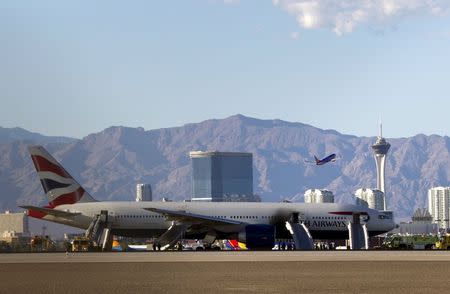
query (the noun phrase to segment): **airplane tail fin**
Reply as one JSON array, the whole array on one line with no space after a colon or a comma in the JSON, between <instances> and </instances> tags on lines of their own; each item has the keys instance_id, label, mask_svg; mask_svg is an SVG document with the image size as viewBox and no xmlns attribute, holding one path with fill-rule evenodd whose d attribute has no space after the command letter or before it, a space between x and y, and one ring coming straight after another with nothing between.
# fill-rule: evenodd
<instances>
[{"instance_id":1,"label":"airplane tail fin","mask_svg":"<svg viewBox=\"0 0 450 294\"><path fill-rule=\"evenodd\" d=\"M320 159L318 158L316 158L318 157L314 155L314 157L316 164L320 163Z\"/></svg>"},{"instance_id":2,"label":"airplane tail fin","mask_svg":"<svg viewBox=\"0 0 450 294\"><path fill-rule=\"evenodd\" d=\"M53 208L54 207L65 204L73 204L79 202L95 202L96 200L87 192L84 189L47 151L43 146L36 145L27 147L39 177L42 186L49 202L49 207Z\"/></svg>"}]
</instances>

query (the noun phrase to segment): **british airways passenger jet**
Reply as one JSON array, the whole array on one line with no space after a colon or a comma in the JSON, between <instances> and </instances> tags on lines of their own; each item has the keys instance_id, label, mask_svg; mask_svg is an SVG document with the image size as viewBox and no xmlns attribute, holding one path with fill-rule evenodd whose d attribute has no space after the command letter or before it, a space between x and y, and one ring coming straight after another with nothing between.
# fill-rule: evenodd
<instances>
[{"instance_id":1,"label":"british airways passenger jet","mask_svg":"<svg viewBox=\"0 0 450 294\"><path fill-rule=\"evenodd\" d=\"M267 203L249 202L155 202L97 201L41 146L29 146L29 151L48 201L48 205L41 207L27 205L22 207L28 210L29 216L91 231L98 226L99 216L103 216L104 227L114 236L157 237L161 243L172 244L182 238L206 238L211 241L215 239L238 239L246 243L249 249L272 248L276 238L288 232L284 225L294 216L306 227L311 239L348 239L348 224L356 214L361 215L365 222L369 236L381 234L395 228L391 214L359 206L346 204Z\"/></svg>"}]
</instances>

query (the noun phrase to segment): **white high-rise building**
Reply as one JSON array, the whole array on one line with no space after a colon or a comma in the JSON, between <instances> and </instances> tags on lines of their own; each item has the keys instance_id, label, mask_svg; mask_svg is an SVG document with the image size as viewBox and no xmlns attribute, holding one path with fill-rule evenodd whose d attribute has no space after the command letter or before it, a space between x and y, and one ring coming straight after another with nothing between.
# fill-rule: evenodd
<instances>
[{"instance_id":1,"label":"white high-rise building","mask_svg":"<svg viewBox=\"0 0 450 294\"><path fill-rule=\"evenodd\" d=\"M305 203L334 203L334 197L333 192L323 189L309 189L304 193Z\"/></svg>"},{"instance_id":2,"label":"white high-rise building","mask_svg":"<svg viewBox=\"0 0 450 294\"><path fill-rule=\"evenodd\" d=\"M372 209L380 210L384 210L384 194L381 190L375 189L361 188L357 190L356 190L355 194L356 198L356 203L357 205L361 205Z\"/></svg>"},{"instance_id":3,"label":"white high-rise building","mask_svg":"<svg viewBox=\"0 0 450 294\"><path fill-rule=\"evenodd\" d=\"M138 183L136 187L136 200L137 202L144 201L152 201L152 191L151 186L150 184L146 184Z\"/></svg>"},{"instance_id":4,"label":"white high-rise building","mask_svg":"<svg viewBox=\"0 0 450 294\"><path fill-rule=\"evenodd\" d=\"M433 218L434 222L438 223L440 228L445 229L449 228L450 202L450 187L435 187L428 190L428 210Z\"/></svg>"}]
</instances>

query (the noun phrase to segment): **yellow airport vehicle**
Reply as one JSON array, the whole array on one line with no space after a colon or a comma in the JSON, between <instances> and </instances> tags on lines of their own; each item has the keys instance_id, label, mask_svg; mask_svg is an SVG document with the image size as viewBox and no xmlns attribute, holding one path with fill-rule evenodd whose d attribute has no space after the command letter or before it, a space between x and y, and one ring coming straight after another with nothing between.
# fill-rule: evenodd
<instances>
[{"instance_id":1,"label":"yellow airport vehicle","mask_svg":"<svg viewBox=\"0 0 450 294\"><path fill-rule=\"evenodd\" d=\"M94 248L95 247L92 241L85 237L81 236L78 236L73 239L71 248L73 252L85 252L92 251Z\"/></svg>"},{"instance_id":2,"label":"yellow airport vehicle","mask_svg":"<svg viewBox=\"0 0 450 294\"><path fill-rule=\"evenodd\" d=\"M446 235L441 236L437 242L435 244L435 248L441 250L450 250L450 234L446 234Z\"/></svg>"}]
</instances>

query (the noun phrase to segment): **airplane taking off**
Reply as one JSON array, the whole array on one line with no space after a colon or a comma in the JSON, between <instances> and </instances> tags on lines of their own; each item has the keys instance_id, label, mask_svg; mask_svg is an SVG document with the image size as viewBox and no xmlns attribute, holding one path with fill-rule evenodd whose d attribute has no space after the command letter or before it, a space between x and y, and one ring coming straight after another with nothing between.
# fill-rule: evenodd
<instances>
[{"instance_id":1,"label":"airplane taking off","mask_svg":"<svg viewBox=\"0 0 450 294\"><path fill-rule=\"evenodd\" d=\"M306 160L304 161L307 163L313 163L318 166L323 165L330 162L336 162L338 158L336 154L332 154L322 159L319 159L315 154L314 157L314 162Z\"/></svg>"},{"instance_id":2,"label":"airplane taking off","mask_svg":"<svg viewBox=\"0 0 450 294\"><path fill-rule=\"evenodd\" d=\"M394 224L391 213L354 205L329 203L325 204L238 202L163 202L107 201L101 202L96 200L41 146L29 146L29 151L43 188L49 202L47 206L41 207L26 205L21 207L27 209L29 216L86 230L86 236L96 241L105 249L111 248L112 235L135 237L155 237L157 242L164 249L175 245L181 238L190 239L203 239L204 243L211 244L216 239L236 239L246 244L248 249L269 249L273 247L276 238L293 238L297 249L312 249L312 239L348 239L353 237L357 249L362 249L364 244L360 242L362 234L366 237L384 233L394 228Z\"/></svg>"}]
</instances>

